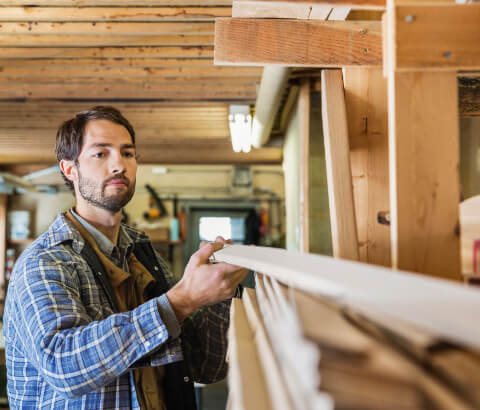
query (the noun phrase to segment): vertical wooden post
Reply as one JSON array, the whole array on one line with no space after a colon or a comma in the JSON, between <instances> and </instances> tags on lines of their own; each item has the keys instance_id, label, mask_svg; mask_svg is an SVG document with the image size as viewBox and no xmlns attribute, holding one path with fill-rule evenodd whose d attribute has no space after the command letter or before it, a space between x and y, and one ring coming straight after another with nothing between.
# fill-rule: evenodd
<instances>
[{"instance_id":1,"label":"vertical wooden post","mask_svg":"<svg viewBox=\"0 0 480 410\"><path fill-rule=\"evenodd\" d=\"M322 70L322 114L324 133L326 165L330 214L332 235L333 256L353 260L359 260L357 233L353 195L347 120L342 74L342 70Z\"/></svg>"},{"instance_id":2,"label":"vertical wooden post","mask_svg":"<svg viewBox=\"0 0 480 410\"><path fill-rule=\"evenodd\" d=\"M392 257L393 267L445 278L461 280L460 267L459 209L459 147L458 90L456 72L419 71L415 72L396 72L395 43L402 40L396 38L396 14L395 0L387 2L387 53L384 57L388 68L389 139L390 161L390 193Z\"/></svg>"},{"instance_id":3,"label":"vertical wooden post","mask_svg":"<svg viewBox=\"0 0 480 410\"><path fill-rule=\"evenodd\" d=\"M300 128L300 215L300 251L308 253L310 249L309 238L310 234L309 227L309 202L310 194L309 161L310 117L310 79L307 78L302 80L300 88L298 105Z\"/></svg>"},{"instance_id":4,"label":"vertical wooden post","mask_svg":"<svg viewBox=\"0 0 480 410\"><path fill-rule=\"evenodd\" d=\"M6 257L6 250L7 246L6 241L7 209L7 201L8 195L0 193L0 301L4 299L5 295L5 279Z\"/></svg>"},{"instance_id":5,"label":"vertical wooden post","mask_svg":"<svg viewBox=\"0 0 480 410\"><path fill-rule=\"evenodd\" d=\"M389 211L388 133L387 96L387 82L384 77L381 69L349 68L344 70L344 82L350 152L355 210L359 247L359 255L360 261L385 266L391 266L390 230L388 226L379 224L377 220L378 211Z\"/></svg>"}]
</instances>

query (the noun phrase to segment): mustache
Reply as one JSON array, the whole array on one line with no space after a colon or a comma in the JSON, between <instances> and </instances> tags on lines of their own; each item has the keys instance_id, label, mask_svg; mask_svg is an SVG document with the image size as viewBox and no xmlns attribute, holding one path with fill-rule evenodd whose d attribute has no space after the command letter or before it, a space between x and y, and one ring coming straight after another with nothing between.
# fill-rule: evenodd
<instances>
[{"instance_id":1,"label":"mustache","mask_svg":"<svg viewBox=\"0 0 480 410\"><path fill-rule=\"evenodd\" d=\"M105 187L112 181L116 180L120 180L124 181L127 185L128 186L130 186L130 180L124 175L123 175L119 174L121 175L116 175L104 181L103 186L104 187Z\"/></svg>"}]
</instances>

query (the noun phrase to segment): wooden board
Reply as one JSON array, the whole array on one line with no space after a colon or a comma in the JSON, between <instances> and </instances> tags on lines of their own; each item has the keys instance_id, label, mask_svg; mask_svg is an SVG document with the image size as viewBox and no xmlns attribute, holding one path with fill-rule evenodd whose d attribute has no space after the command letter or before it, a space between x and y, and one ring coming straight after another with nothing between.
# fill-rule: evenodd
<instances>
[{"instance_id":1,"label":"wooden board","mask_svg":"<svg viewBox=\"0 0 480 410\"><path fill-rule=\"evenodd\" d=\"M413 271L445 278L460 280L459 200L459 151L457 82L455 73L428 73L389 73L389 92L390 180L391 194L390 199L392 242L392 261L395 268Z\"/></svg>"},{"instance_id":2,"label":"wooden board","mask_svg":"<svg viewBox=\"0 0 480 410\"><path fill-rule=\"evenodd\" d=\"M330 218L332 233L333 256L340 258L354 260L359 260L357 232L353 194L352 177L350 162L350 153L346 110L342 76L341 70L323 70L322 75L322 115L324 135Z\"/></svg>"},{"instance_id":3,"label":"wooden board","mask_svg":"<svg viewBox=\"0 0 480 410\"><path fill-rule=\"evenodd\" d=\"M387 83L380 68L371 69L355 68L344 69L344 82L352 176L360 261L391 267L390 228L377 222L378 212L390 210L389 199L387 97Z\"/></svg>"},{"instance_id":4,"label":"wooden board","mask_svg":"<svg viewBox=\"0 0 480 410\"><path fill-rule=\"evenodd\" d=\"M436 70L480 69L480 32L478 28L480 20L480 4L471 3L466 5L452 4L425 4L421 5L411 4L399 5L393 8L395 37L394 42L394 70L412 70L416 71L430 68Z\"/></svg>"},{"instance_id":5,"label":"wooden board","mask_svg":"<svg viewBox=\"0 0 480 410\"><path fill-rule=\"evenodd\" d=\"M480 349L480 330L476 324L477 319L476 312L480 310L480 301L478 291L453 282L399 271L395 272L387 268L311 254L303 254L273 248L233 245L215 253L216 260L234 264L260 272L264 272L287 285L315 295L320 295L338 304L352 307L361 312L363 307L368 312L373 310L432 334L436 338L468 346L476 350Z\"/></svg>"},{"instance_id":6,"label":"wooden board","mask_svg":"<svg viewBox=\"0 0 480 410\"><path fill-rule=\"evenodd\" d=\"M28 22L35 21L39 22L46 21L55 22L94 21L98 22L105 21L139 21L186 20L193 19L197 21L202 20L213 21L215 17L231 17L231 7L127 7L69 7L30 7L2 7L0 17L0 21L23 21Z\"/></svg>"},{"instance_id":7,"label":"wooden board","mask_svg":"<svg viewBox=\"0 0 480 410\"><path fill-rule=\"evenodd\" d=\"M379 22L359 22L291 20L277 19L241 19L217 18L215 25L215 64L254 65L261 65L274 64L296 66L327 67L352 66L370 66L380 65L382 58L380 26Z\"/></svg>"},{"instance_id":8,"label":"wooden board","mask_svg":"<svg viewBox=\"0 0 480 410\"><path fill-rule=\"evenodd\" d=\"M310 133L310 83L309 79L304 79L300 87L298 102L299 124L300 154L300 207L300 252L310 252L310 219L309 215L310 203L310 188L309 165L310 151L309 147Z\"/></svg>"},{"instance_id":9,"label":"wooden board","mask_svg":"<svg viewBox=\"0 0 480 410\"><path fill-rule=\"evenodd\" d=\"M254 334L248 322L246 312L241 300L237 298L233 298L231 308L231 318L229 330L229 359L230 363L229 380L230 394L229 399L232 400L232 409L239 410L255 410L259 408L267 410L271 408L269 397L267 392L265 375L260 363L260 358L255 343Z\"/></svg>"},{"instance_id":10,"label":"wooden board","mask_svg":"<svg viewBox=\"0 0 480 410\"><path fill-rule=\"evenodd\" d=\"M305 3L297 3L285 1L280 1L270 2L251 0L234 0L232 6L232 13L231 17L236 18L278 18L301 19L307 19L326 20L331 12L333 7L326 5L320 5Z\"/></svg>"}]
</instances>

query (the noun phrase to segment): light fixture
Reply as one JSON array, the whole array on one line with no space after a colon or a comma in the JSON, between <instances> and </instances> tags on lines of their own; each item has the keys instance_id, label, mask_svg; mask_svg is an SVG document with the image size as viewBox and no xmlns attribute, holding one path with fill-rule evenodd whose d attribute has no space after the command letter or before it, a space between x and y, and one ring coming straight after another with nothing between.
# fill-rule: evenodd
<instances>
[{"instance_id":1,"label":"light fixture","mask_svg":"<svg viewBox=\"0 0 480 410\"><path fill-rule=\"evenodd\" d=\"M229 105L229 126L233 150L236 152L243 152L248 153L251 148L251 138L252 118L249 105Z\"/></svg>"}]
</instances>

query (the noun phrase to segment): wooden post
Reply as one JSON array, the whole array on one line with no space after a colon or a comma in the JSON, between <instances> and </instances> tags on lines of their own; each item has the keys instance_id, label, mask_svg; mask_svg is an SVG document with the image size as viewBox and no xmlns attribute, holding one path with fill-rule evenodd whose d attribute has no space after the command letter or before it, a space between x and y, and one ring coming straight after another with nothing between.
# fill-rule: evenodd
<instances>
[{"instance_id":1,"label":"wooden post","mask_svg":"<svg viewBox=\"0 0 480 410\"><path fill-rule=\"evenodd\" d=\"M310 173L309 160L310 118L310 79L303 79L300 87L298 107L300 118L299 117L300 127L300 214L300 251L308 253L310 249L309 238L310 234L309 227L309 212L310 184L309 171Z\"/></svg>"},{"instance_id":2,"label":"wooden post","mask_svg":"<svg viewBox=\"0 0 480 410\"><path fill-rule=\"evenodd\" d=\"M387 52L385 56L388 71L389 139L390 161L390 194L392 257L393 267L440 277L460 280L459 196L459 151L458 90L456 70L446 71L420 70L398 71L398 44L404 44L402 34L396 28L408 21L412 28L416 25L416 16L409 15L399 21L395 1L390 1L387 8Z\"/></svg>"},{"instance_id":3,"label":"wooden post","mask_svg":"<svg viewBox=\"0 0 480 410\"><path fill-rule=\"evenodd\" d=\"M389 210L388 134L387 107L387 81L383 76L381 68L346 68L344 72L344 82L350 152L355 210L359 247L359 261L385 266L391 266L390 228L377 222L378 212Z\"/></svg>"},{"instance_id":4,"label":"wooden post","mask_svg":"<svg viewBox=\"0 0 480 410\"><path fill-rule=\"evenodd\" d=\"M358 244L353 195L347 120L342 74L341 70L322 70L322 115L323 121L328 190L332 237L333 256L353 260L359 260Z\"/></svg>"}]
</instances>

